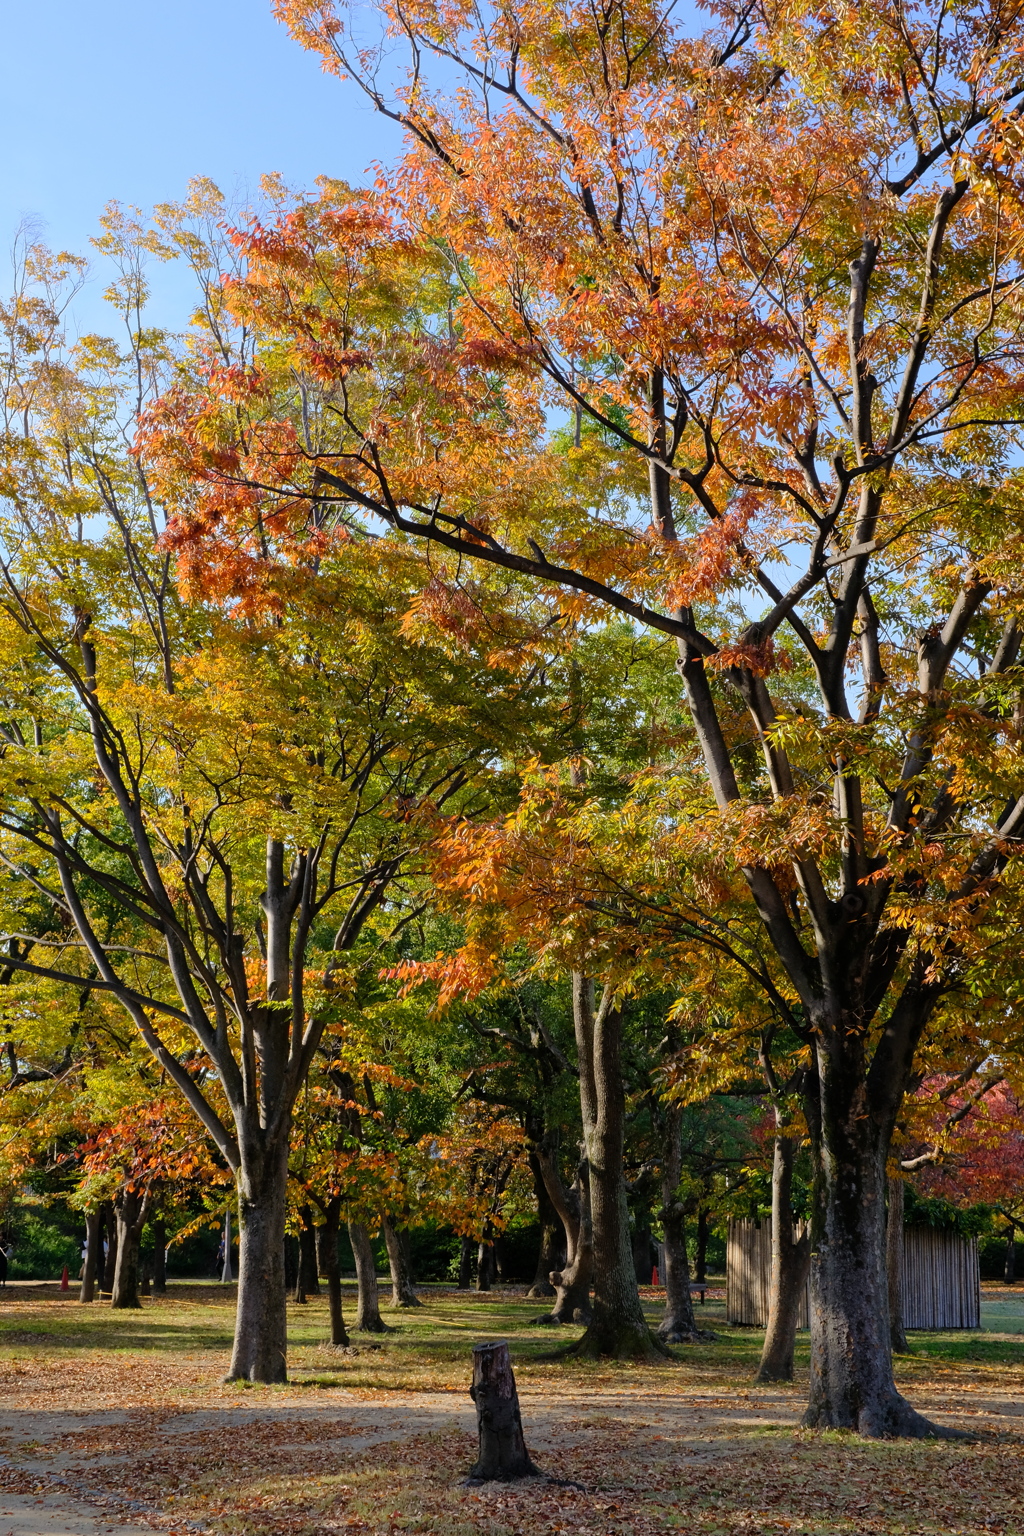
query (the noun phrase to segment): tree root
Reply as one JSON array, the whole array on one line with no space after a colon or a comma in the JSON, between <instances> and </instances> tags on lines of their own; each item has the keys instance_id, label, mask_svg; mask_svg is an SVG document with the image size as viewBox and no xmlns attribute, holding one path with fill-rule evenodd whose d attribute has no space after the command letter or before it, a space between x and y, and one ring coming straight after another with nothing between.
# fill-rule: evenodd
<instances>
[{"instance_id":1,"label":"tree root","mask_svg":"<svg viewBox=\"0 0 1024 1536\"><path fill-rule=\"evenodd\" d=\"M651 1363L663 1363L674 1358L666 1343L648 1329L645 1335L634 1329L606 1329L592 1323L577 1341L558 1352L558 1359L572 1358L593 1360L606 1359L645 1361Z\"/></svg>"},{"instance_id":2,"label":"tree root","mask_svg":"<svg viewBox=\"0 0 1024 1536\"><path fill-rule=\"evenodd\" d=\"M803 1427L822 1430L833 1429L853 1431L865 1438L878 1439L918 1439L971 1440L975 1438L969 1432L938 1424L918 1412L899 1394L895 1393L885 1404L875 1409L862 1408L856 1416L830 1412L826 1404L810 1405L801 1420Z\"/></svg>"},{"instance_id":3,"label":"tree root","mask_svg":"<svg viewBox=\"0 0 1024 1536\"><path fill-rule=\"evenodd\" d=\"M711 1330L696 1329L692 1330L676 1329L664 1331L660 1327L655 1335L666 1344L693 1344L717 1342L717 1335Z\"/></svg>"}]
</instances>

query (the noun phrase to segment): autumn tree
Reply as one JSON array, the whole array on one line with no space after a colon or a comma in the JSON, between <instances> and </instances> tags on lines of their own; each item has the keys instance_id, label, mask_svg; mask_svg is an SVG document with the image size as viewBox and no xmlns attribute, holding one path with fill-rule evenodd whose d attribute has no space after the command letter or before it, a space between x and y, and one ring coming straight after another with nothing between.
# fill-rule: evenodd
<instances>
[{"instance_id":1,"label":"autumn tree","mask_svg":"<svg viewBox=\"0 0 1024 1536\"><path fill-rule=\"evenodd\" d=\"M449 609L465 570L513 572L557 593L572 613L614 610L673 639L700 763L680 815L746 888L749 916L724 930L701 908L687 919L748 971L813 1056L804 1098L817 1172L812 1248L813 1356L808 1424L880 1435L934 1432L894 1389L883 1263L885 1156L919 1043L943 997L969 982L979 946L1016 927L1016 844L1024 819L1017 755L1020 480L1021 21L1003 0L809 10L803 5L717 7L708 33L694 38L659 4L513 6L498 11L383 5L381 46L323 0L280 0L278 10L299 38L407 129L409 154L378 192L340 208L332 190L240 239L254 268L237 301L269 350L281 348L336 406L333 440L267 456L272 430L211 377L202 403L177 403L171 456L207 489L181 501L182 524L197 546L240 486L303 510L304 526L361 515L435 551ZM386 277L418 255L424 271L444 270L454 293L442 324L375 309ZM570 421L570 448L553 453L548 410ZM396 38L409 44L410 69L387 72ZM231 436L230 463L209 450L217 431ZM576 471L564 492L552 493L567 457Z\"/></svg>"},{"instance_id":2,"label":"autumn tree","mask_svg":"<svg viewBox=\"0 0 1024 1536\"><path fill-rule=\"evenodd\" d=\"M529 668L484 666L471 683L450 655L421 643L412 672L399 664L410 648L401 626L419 581L364 539L341 569L309 545L297 581L239 557L245 604L214 591L192 602L179 586L145 463L125 447L148 391L171 368L171 342L141 326L144 286L136 233L111 217L111 251L123 264L116 293L128 323L127 347L91 336L71 350L53 333L55 307L10 306L5 404L12 427L3 439L0 622L3 626L2 839L5 866L52 911L60 935L44 959L8 950L8 962L21 972L106 993L118 1002L166 1075L205 1127L237 1180L241 1215L241 1275L231 1376L284 1380L286 1351L283 1246L288 1155L293 1109L366 921L390 896L429 837L417 808L436 809L466 790L514 716L525 728L533 697ZM227 334L207 312L204 343L229 353ZM30 253L30 263L48 273L46 253Z\"/></svg>"}]
</instances>

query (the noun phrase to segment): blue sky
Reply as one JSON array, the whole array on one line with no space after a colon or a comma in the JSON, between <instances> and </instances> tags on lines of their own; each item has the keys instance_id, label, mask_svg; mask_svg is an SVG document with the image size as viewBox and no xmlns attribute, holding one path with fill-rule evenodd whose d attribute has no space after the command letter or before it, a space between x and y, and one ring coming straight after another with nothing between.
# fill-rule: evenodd
<instances>
[{"instance_id":1,"label":"blue sky","mask_svg":"<svg viewBox=\"0 0 1024 1536\"><path fill-rule=\"evenodd\" d=\"M391 158L400 143L395 128L365 106L356 87L322 75L318 59L295 44L271 15L270 0L51 0L33 5L0 0L0 73L6 130L0 165L0 253L7 250L21 218L39 218L44 241L54 247L86 252L104 205L112 199L142 207L181 197L191 175L209 175L228 196L254 189L262 172L280 172L294 187L311 187L316 174L330 174L358 182L374 160ZM175 327L185 319L185 281L164 270L154 272L154 322ZM101 322L100 293L106 278L97 257L94 280L77 305L80 323L92 329Z\"/></svg>"}]
</instances>

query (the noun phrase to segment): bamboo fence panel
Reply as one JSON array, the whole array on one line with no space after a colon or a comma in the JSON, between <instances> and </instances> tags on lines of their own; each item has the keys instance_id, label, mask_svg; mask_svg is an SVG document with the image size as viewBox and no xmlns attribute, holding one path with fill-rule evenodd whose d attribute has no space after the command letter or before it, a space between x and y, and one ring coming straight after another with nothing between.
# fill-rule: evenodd
<instances>
[{"instance_id":1,"label":"bamboo fence panel","mask_svg":"<svg viewBox=\"0 0 1024 1536\"><path fill-rule=\"evenodd\" d=\"M980 1329L980 1287L977 1242L945 1230L922 1226L909 1226L904 1229L901 1299L905 1329ZM759 1327L767 1326L771 1256L771 1220L734 1219L729 1222L726 1269L727 1279L726 1310L729 1323ZM801 1301L797 1326L809 1327L809 1286Z\"/></svg>"},{"instance_id":2,"label":"bamboo fence panel","mask_svg":"<svg viewBox=\"0 0 1024 1536\"><path fill-rule=\"evenodd\" d=\"M926 1226L907 1226L904 1230L901 1294L904 1327L910 1329L980 1329L980 1284L977 1240L960 1238L956 1233Z\"/></svg>"},{"instance_id":3,"label":"bamboo fence panel","mask_svg":"<svg viewBox=\"0 0 1024 1536\"><path fill-rule=\"evenodd\" d=\"M749 1219L734 1219L729 1222L727 1249L727 1289L726 1300L727 1322L764 1328L768 1321L772 1230L770 1217L760 1221ZM809 1328L809 1291L805 1288L798 1314L798 1328ZM798 1234L802 1233L805 1224L799 1223L797 1229Z\"/></svg>"}]
</instances>

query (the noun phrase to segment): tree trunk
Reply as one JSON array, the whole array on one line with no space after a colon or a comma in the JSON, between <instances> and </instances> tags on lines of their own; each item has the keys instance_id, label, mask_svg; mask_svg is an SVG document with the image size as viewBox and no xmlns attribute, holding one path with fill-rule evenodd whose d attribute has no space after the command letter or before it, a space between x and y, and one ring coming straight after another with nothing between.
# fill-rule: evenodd
<instances>
[{"instance_id":1,"label":"tree trunk","mask_svg":"<svg viewBox=\"0 0 1024 1536\"><path fill-rule=\"evenodd\" d=\"M472 1261L474 1245L471 1238L465 1235L461 1238L458 1281L458 1290L468 1290L471 1284L472 1270Z\"/></svg>"},{"instance_id":2,"label":"tree trunk","mask_svg":"<svg viewBox=\"0 0 1024 1536\"><path fill-rule=\"evenodd\" d=\"M295 1303L305 1304L309 1296L318 1296L317 1262L316 1241L311 1208L307 1204L300 1209L301 1226L299 1234L299 1258L294 1298Z\"/></svg>"},{"instance_id":3,"label":"tree trunk","mask_svg":"<svg viewBox=\"0 0 1024 1536\"><path fill-rule=\"evenodd\" d=\"M479 1440L478 1459L468 1474L471 1481L507 1481L538 1474L525 1447L517 1392L507 1342L476 1345L473 1354L473 1378L470 1394L476 1404Z\"/></svg>"},{"instance_id":4,"label":"tree trunk","mask_svg":"<svg viewBox=\"0 0 1024 1536\"><path fill-rule=\"evenodd\" d=\"M632 1232L631 1246L633 1258L634 1272L638 1285L649 1286L653 1283L653 1270L654 1262L651 1251L652 1241L650 1225L638 1218Z\"/></svg>"},{"instance_id":5,"label":"tree trunk","mask_svg":"<svg viewBox=\"0 0 1024 1536\"><path fill-rule=\"evenodd\" d=\"M546 1140L536 1147L536 1155L547 1193L562 1225L565 1239L566 1259L562 1269L550 1271L549 1278L555 1290L556 1300L551 1312L536 1320L540 1324L570 1324L576 1322L589 1323L591 1318L590 1293L593 1276L593 1241L589 1199L589 1186L585 1155L581 1157L572 1191L567 1191L560 1175L555 1142Z\"/></svg>"},{"instance_id":6,"label":"tree trunk","mask_svg":"<svg viewBox=\"0 0 1024 1536\"><path fill-rule=\"evenodd\" d=\"M406 1308L419 1307L421 1303L414 1289L410 1261L403 1231L395 1227L389 1216L382 1216L382 1229L387 1248L392 1284L391 1306L395 1308Z\"/></svg>"},{"instance_id":7,"label":"tree trunk","mask_svg":"<svg viewBox=\"0 0 1024 1536\"><path fill-rule=\"evenodd\" d=\"M492 1288L492 1282L494 1270L494 1250L492 1242L481 1241L478 1246L477 1279L476 1288L478 1292L489 1292Z\"/></svg>"},{"instance_id":8,"label":"tree trunk","mask_svg":"<svg viewBox=\"0 0 1024 1536\"><path fill-rule=\"evenodd\" d=\"M231 1214L229 1210L225 1214L223 1233L224 1252L220 1279L222 1283L231 1283L234 1279L232 1256L232 1223Z\"/></svg>"},{"instance_id":9,"label":"tree trunk","mask_svg":"<svg viewBox=\"0 0 1024 1536\"><path fill-rule=\"evenodd\" d=\"M316 1231L318 1265L327 1287L331 1328L331 1345L345 1348L349 1343L349 1337L343 1320L340 1267L338 1253L338 1239L340 1223L340 1199L334 1197L324 1210L324 1222Z\"/></svg>"},{"instance_id":10,"label":"tree trunk","mask_svg":"<svg viewBox=\"0 0 1024 1536\"><path fill-rule=\"evenodd\" d=\"M351 1245L355 1261L358 1287L357 1313L354 1325L356 1331L383 1332L389 1331L380 1314L376 1266L368 1229L364 1224L350 1221L348 1227Z\"/></svg>"},{"instance_id":11,"label":"tree trunk","mask_svg":"<svg viewBox=\"0 0 1024 1536\"><path fill-rule=\"evenodd\" d=\"M540 1243L534 1280L527 1294L529 1298L540 1299L554 1296L556 1291L549 1278L552 1271L559 1267L560 1246L559 1242L560 1224L557 1212L548 1193L536 1151L530 1150L529 1162L533 1179L540 1229Z\"/></svg>"},{"instance_id":12,"label":"tree trunk","mask_svg":"<svg viewBox=\"0 0 1024 1536\"><path fill-rule=\"evenodd\" d=\"M287 1381L287 1333L284 1249L288 1168L288 1138L285 1132L276 1146L247 1150L239 1176L239 1278L234 1345L228 1379L270 1383Z\"/></svg>"},{"instance_id":13,"label":"tree trunk","mask_svg":"<svg viewBox=\"0 0 1024 1536\"><path fill-rule=\"evenodd\" d=\"M112 1203L107 1201L102 1210L103 1224L105 1229L107 1246L104 1259L100 1287L101 1296L112 1296L116 1269L118 1239L117 1226Z\"/></svg>"},{"instance_id":14,"label":"tree trunk","mask_svg":"<svg viewBox=\"0 0 1024 1536\"><path fill-rule=\"evenodd\" d=\"M697 1227L697 1238L695 1258L695 1280L698 1285L703 1285L706 1279L706 1260L709 1232L709 1220L707 1208L703 1206L698 1210Z\"/></svg>"},{"instance_id":15,"label":"tree trunk","mask_svg":"<svg viewBox=\"0 0 1024 1536\"><path fill-rule=\"evenodd\" d=\"M85 1212L86 1232L85 1257L83 1267L80 1296L80 1303L92 1303L94 1299L98 1267L98 1257L100 1250L101 1217L99 1210Z\"/></svg>"},{"instance_id":16,"label":"tree trunk","mask_svg":"<svg viewBox=\"0 0 1024 1536\"><path fill-rule=\"evenodd\" d=\"M166 1229L163 1217L156 1217L151 1224L154 1244L153 1259L153 1289L155 1294L164 1294L166 1290Z\"/></svg>"},{"instance_id":17,"label":"tree trunk","mask_svg":"<svg viewBox=\"0 0 1024 1536\"><path fill-rule=\"evenodd\" d=\"M902 1307L902 1286L905 1188L903 1180L898 1178L888 1178L888 1198L886 1240L886 1265L891 1349L893 1353L906 1354L910 1353L904 1325Z\"/></svg>"},{"instance_id":18,"label":"tree trunk","mask_svg":"<svg viewBox=\"0 0 1024 1536\"><path fill-rule=\"evenodd\" d=\"M780 1133L786 1128L778 1121L774 1144L772 1190L772 1240L768 1320L759 1368L755 1378L759 1382L791 1381L793 1377L795 1340L800 1303L805 1290L810 1259L810 1235L807 1231L797 1239L792 1206L792 1179L797 1145L792 1138Z\"/></svg>"},{"instance_id":19,"label":"tree trunk","mask_svg":"<svg viewBox=\"0 0 1024 1536\"><path fill-rule=\"evenodd\" d=\"M817 1047L817 1091L808 1112L815 1171L811 1264L811 1384L805 1426L823 1429L853 1429L869 1437L941 1435L945 1433L915 1411L897 1391L892 1374L885 1260L884 1199L889 1131L863 1110L864 1042L858 1031L838 1029Z\"/></svg>"},{"instance_id":20,"label":"tree trunk","mask_svg":"<svg viewBox=\"0 0 1024 1536\"><path fill-rule=\"evenodd\" d=\"M138 1294L140 1241L146 1213L146 1200L138 1191L124 1189L115 1203L117 1250L116 1265L113 1280L111 1306L116 1309L138 1309L141 1305Z\"/></svg>"},{"instance_id":21,"label":"tree trunk","mask_svg":"<svg viewBox=\"0 0 1024 1536\"><path fill-rule=\"evenodd\" d=\"M657 1334L669 1343L695 1342L702 1337L694 1316L686 1243L686 1209L677 1197L682 1168L682 1132L683 1112L681 1106L670 1104L665 1107L665 1126L662 1165L662 1206L660 1214L664 1236L664 1273L662 1277L666 1292L666 1309Z\"/></svg>"},{"instance_id":22,"label":"tree trunk","mask_svg":"<svg viewBox=\"0 0 1024 1536\"><path fill-rule=\"evenodd\" d=\"M642 1311L633 1264L623 1163L625 1109L620 1057L622 1021L610 988L606 988L599 1007L595 1009L594 987L589 978L573 973L573 1004L580 1072L581 1105L587 1153L594 1256L593 1319L572 1352L586 1358L602 1357L655 1359L668 1353L666 1348L653 1334Z\"/></svg>"}]
</instances>

